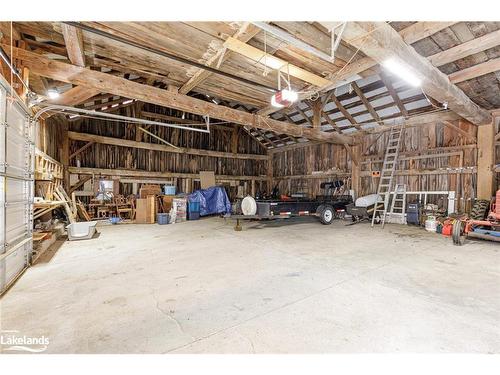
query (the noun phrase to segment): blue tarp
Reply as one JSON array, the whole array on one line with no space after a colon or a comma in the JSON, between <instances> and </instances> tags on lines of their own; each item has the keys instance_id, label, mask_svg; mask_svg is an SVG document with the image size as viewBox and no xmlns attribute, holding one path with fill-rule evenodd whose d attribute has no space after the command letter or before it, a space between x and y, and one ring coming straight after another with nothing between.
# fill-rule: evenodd
<instances>
[{"instance_id":1,"label":"blue tarp","mask_svg":"<svg viewBox=\"0 0 500 375\"><path fill-rule=\"evenodd\" d=\"M200 202L200 216L204 216L214 214L223 214L231 212L231 204L224 188L218 186L214 186L207 189L197 190L190 194L188 197L189 202Z\"/></svg>"}]
</instances>

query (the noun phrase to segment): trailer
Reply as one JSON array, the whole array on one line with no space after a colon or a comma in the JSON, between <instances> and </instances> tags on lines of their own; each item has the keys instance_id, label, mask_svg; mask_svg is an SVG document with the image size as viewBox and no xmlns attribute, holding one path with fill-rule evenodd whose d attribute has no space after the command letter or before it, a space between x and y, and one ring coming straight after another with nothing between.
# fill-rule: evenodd
<instances>
[{"instance_id":1,"label":"trailer","mask_svg":"<svg viewBox=\"0 0 500 375\"><path fill-rule=\"evenodd\" d=\"M255 201L255 210L247 210L246 214L236 214L229 217L231 219L236 220L235 230L242 230L241 223L242 220L256 220L263 221L285 219L296 217L302 217L313 216L319 218L320 222L325 225L329 225L336 219L342 219L345 215L347 205L351 204L353 200L351 195L345 193L344 183L341 181L335 181L320 184L325 193L313 199L284 197L280 199L263 199L255 200L251 197L246 197L250 206L253 206Z\"/></svg>"}]
</instances>

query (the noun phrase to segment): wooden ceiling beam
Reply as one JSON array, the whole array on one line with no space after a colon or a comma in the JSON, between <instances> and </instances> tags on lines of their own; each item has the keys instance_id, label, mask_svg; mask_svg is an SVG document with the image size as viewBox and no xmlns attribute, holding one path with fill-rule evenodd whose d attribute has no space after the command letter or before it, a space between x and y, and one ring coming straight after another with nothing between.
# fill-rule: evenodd
<instances>
[{"instance_id":1,"label":"wooden ceiling beam","mask_svg":"<svg viewBox=\"0 0 500 375\"><path fill-rule=\"evenodd\" d=\"M353 143L352 138L336 134L332 134L312 129L302 128L290 123L279 121L262 116L252 114L219 105L177 93L142 84L108 74L48 59L31 52L17 48L13 48L14 58L22 60L24 65L37 74L51 78L55 80L85 86L109 93L184 111L200 115L207 115L213 118L234 123L273 131L281 134L285 134L333 143Z\"/></svg>"},{"instance_id":2,"label":"wooden ceiling beam","mask_svg":"<svg viewBox=\"0 0 500 375\"><path fill-rule=\"evenodd\" d=\"M478 64L473 66L453 73L448 76L452 83L458 83L462 82L484 75L495 72L500 70L500 57L498 58L492 59L486 62Z\"/></svg>"},{"instance_id":3,"label":"wooden ceiling beam","mask_svg":"<svg viewBox=\"0 0 500 375\"><path fill-rule=\"evenodd\" d=\"M351 82L351 86L360 99L361 101L367 109L370 114L376 122L380 124L381 120L380 117L375 110L371 104L363 93L361 89L356 82Z\"/></svg>"},{"instance_id":4,"label":"wooden ceiling beam","mask_svg":"<svg viewBox=\"0 0 500 375\"><path fill-rule=\"evenodd\" d=\"M231 37L229 37L224 44L225 47L247 58L264 65L273 70L281 70L285 75L288 74L303 81L314 85L320 87L330 84L330 81L318 75L290 63L243 42Z\"/></svg>"},{"instance_id":5,"label":"wooden ceiling beam","mask_svg":"<svg viewBox=\"0 0 500 375\"><path fill-rule=\"evenodd\" d=\"M76 65L80 67L85 67L85 58L83 42L83 35L81 30L67 24L61 23L62 32L64 39L69 58L72 64Z\"/></svg>"},{"instance_id":6,"label":"wooden ceiling beam","mask_svg":"<svg viewBox=\"0 0 500 375\"><path fill-rule=\"evenodd\" d=\"M334 95L330 97L337 107L348 121L359 131L364 131L354 118L341 103L339 99Z\"/></svg>"},{"instance_id":7,"label":"wooden ceiling beam","mask_svg":"<svg viewBox=\"0 0 500 375\"><path fill-rule=\"evenodd\" d=\"M422 22L418 22L407 27L399 32L399 34L407 44L412 44L420 40L428 37L440 31L457 23L457 21L447 22L443 22L426 21Z\"/></svg>"},{"instance_id":8,"label":"wooden ceiling beam","mask_svg":"<svg viewBox=\"0 0 500 375\"><path fill-rule=\"evenodd\" d=\"M369 57L365 57L352 61L337 72L330 78L330 84L322 87L317 91L320 92L330 91L343 82L347 82L357 75L376 66L378 62ZM400 31L400 33L405 40L405 42L411 44L423 39L452 25L457 22L418 22ZM264 115L268 115L280 110L275 107L267 106L258 111L258 114ZM325 22L319 22L322 26L329 30L331 29L331 23ZM299 100L303 100L307 97L303 94L299 96Z\"/></svg>"},{"instance_id":9,"label":"wooden ceiling beam","mask_svg":"<svg viewBox=\"0 0 500 375\"><path fill-rule=\"evenodd\" d=\"M183 94L187 94L213 74L212 72L204 69L198 69L190 79L179 88L179 93ZM248 22L244 22L243 24L232 37L240 41L245 43L252 39L256 35L260 32L260 29ZM232 55L232 51L227 51L226 47L222 47L212 56L206 61L205 65L213 67L217 64L217 68Z\"/></svg>"},{"instance_id":10,"label":"wooden ceiling beam","mask_svg":"<svg viewBox=\"0 0 500 375\"><path fill-rule=\"evenodd\" d=\"M441 66L489 49L500 45L500 29L478 38L474 39L428 57L429 61L435 66Z\"/></svg>"},{"instance_id":11,"label":"wooden ceiling beam","mask_svg":"<svg viewBox=\"0 0 500 375\"><path fill-rule=\"evenodd\" d=\"M350 44L356 47L379 63L382 63L389 58L395 58L416 74L422 80L422 89L429 95L442 103L447 102L449 108L464 118L477 125L483 125L491 123L491 114L477 105L461 90L452 83L447 76L436 68L424 57L419 54L411 47L403 39L387 22L349 22L343 33L343 38Z\"/></svg>"},{"instance_id":12,"label":"wooden ceiling beam","mask_svg":"<svg viewBox=\"0 0 500 375\"><path fill-rule=\"evenodd\" d=\"M391 81L389 77L385 74L385 72L381 70L379 73L379 75L387 89L394 102L398 108L400 112L403 117L408 117L408 112L405 107L403 102L402 102L393 86Z\"/></svg>"},{"instance_id":13,"label":"wooden ceiling beam","mask_svg":"<svg viewBox=\"0 0 500 375\"><path fill-rule=\"evenodd\" d=\"M72 106L76 106L83 103L87 101L91 98L99 94L100 92L99 90L82 86L75 86L60 95L57 99L52 99L48 101L53 104Z\"/></svg>"}]
</instances>

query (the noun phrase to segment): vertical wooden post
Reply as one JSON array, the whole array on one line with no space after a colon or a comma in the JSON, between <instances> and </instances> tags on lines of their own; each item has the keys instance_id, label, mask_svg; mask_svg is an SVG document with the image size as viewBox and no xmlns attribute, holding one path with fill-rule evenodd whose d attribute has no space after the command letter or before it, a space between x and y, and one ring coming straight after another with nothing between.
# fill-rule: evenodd
<instances>
[{"instance_id":1,"label":"vertical wooden post","mask_svg":"<svg viewBox=\"0 0 500 375\"><path fill-rule=\"evenodd\" d=\"M361 145L355 145L350 147L352 152L351 157L351 186L354 191L356 198L360 196L361 194L360 174L361 170L360 164L361 149Z\"/></svg>"},{"instance_id":2,"label":"vertical wooden post","mask_svg":"<svg viewBox=\"0 0 500 375\"><path fill-rule=\"evenodd\" d=\"M323 104L321 100L319 99L318 99L312 102L311 103L311 107L313 111L312 127L315 128L319 129L321 127L322 113Z\"/></svg>"},{"instance_id":3,"label":"vertical wooden post","mask_svg":"<svg viewBox=\"0 0 500 375\"><path fill-rule=\"evenodd\" d=\"M495 118L491 124L478 126L477 137L478 156L477 175L477 199L491 199L494 191L493 183L494 179L493 164L494 166L495 130Z\"/></svg>"},{"instance_id":4,"label":"vertical wooden post","mask_svg":"<svg viewBox=\"0 0 500 375\"><path fill-rule=\"evenodd\" d=\"M273 154L271 153L268 154L267 171L267 190L268 194L272 192L274 182L273 179L274 174L273 167Z\"/></svg>"},{"instance_id":5,"label":"vertical wooden post","mask_svg":"<svg viewBox=\"0 0 500 375\"><path fill-rule=\"evenodd\" d=\"M69 180L69 174L68 170L69 164L69 143L70 141L68 135L68 128L69 126L67 121L64 121L62 125L62 136L61 161L63 165L63 179L64 187L68 192L70 187Z\"/></svg>"}]
</instances>

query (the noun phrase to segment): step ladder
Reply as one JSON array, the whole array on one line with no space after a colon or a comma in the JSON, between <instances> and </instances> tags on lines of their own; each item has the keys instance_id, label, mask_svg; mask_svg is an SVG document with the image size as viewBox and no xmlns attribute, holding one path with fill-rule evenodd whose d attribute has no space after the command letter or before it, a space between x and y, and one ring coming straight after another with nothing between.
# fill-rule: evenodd
<instances>
[{"instance_id":1,"label":"step ladder","mask_svg":"<svg viewBox=\"0 0 500 375\"><path fill-rule=\"evenodd\" d=\"M380 175L380 179L377 191L378 197L374 207L371 226L373 227L377 219L377 213L383 212L381 219L382 228L384 227L388 211L394 174L398 162L399 150L403 132L404 130L404 123L403 125L390 127L391 128L384 158L382 170Z\"/></svg>"},{"instance_id":2,"label":"step ladder","mask_svg":"<svg viewBox=\"0 0 500 375\"><path fill-rule=\"evenodd\" d=\"M396 184L389 214L390 223L406 224L406 184Z\"/></svg>"}]
</instances>

